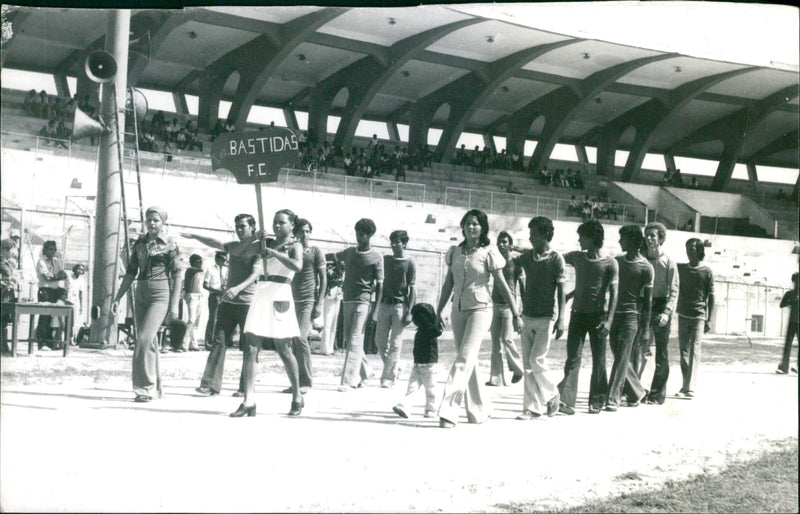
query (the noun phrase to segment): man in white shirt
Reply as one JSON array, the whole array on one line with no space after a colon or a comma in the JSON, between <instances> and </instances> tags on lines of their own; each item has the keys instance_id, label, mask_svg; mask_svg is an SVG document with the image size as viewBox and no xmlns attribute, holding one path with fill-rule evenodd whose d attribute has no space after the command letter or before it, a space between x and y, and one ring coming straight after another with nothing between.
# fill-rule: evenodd
<instances>
[{"instance_id":1,"label":"man in white shirt","mask_svg":"<svg viewBox=\"0 0 800 514\"><path fill-rule=\"evenodd\" d=\"M227 284L227 254L222 251L215 252L215 263L207 269L204 276L203 287L209 292L208 301L208 319L205 331L204 341L206 350L210 350L213 342L214 329L216 324L216 319L217 309L222 295Z\"/></svg>"}]
</instances>

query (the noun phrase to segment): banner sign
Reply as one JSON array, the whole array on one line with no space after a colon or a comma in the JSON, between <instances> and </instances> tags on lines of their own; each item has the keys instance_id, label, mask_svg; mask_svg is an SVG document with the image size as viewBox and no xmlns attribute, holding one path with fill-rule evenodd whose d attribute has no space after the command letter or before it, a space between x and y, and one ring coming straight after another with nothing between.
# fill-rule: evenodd
<instances>
[{"instance_id":1,"label":"banner sign","mask_svg":"<svg viewBox=\"0 0 800 514\"><path fill-rule=\"evenodd\" d=\"M213 142L211 155L212 169L216 172L222 170L230 172L239 184L254 184L266 182L277 182L279 170L284 167L295 167L298 157L298 150L299 138L296 132L288 128L280 127L268 127L260 131L238 132L219 134Z\"/></svg>"}]
</instances>

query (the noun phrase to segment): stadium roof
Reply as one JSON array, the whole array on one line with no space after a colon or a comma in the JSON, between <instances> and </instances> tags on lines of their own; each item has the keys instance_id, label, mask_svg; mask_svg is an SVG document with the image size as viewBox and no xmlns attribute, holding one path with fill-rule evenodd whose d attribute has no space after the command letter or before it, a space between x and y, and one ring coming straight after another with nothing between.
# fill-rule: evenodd
<instances>
[{"instance_id":1,"label":"stadium roof","mask_svg":"<svg viewBox=\"0 0 800 514\"><path fill-rule=\"evenodd\" d=\"M713 60L534 29L536 19L517 24L509 16L494 19L480 15L481 11L441 5L397 8L299 7L211 7L176 10L133 10L131 22L132 39L147 46L132 45L129 64L129 85L201 96L201 105L210 88L232 104L230 117L242 126L253 104L342 116L335 142L348 147L360 119L385 120L412 126L435 127L443 129L439 152L449 154L463 131L539 141L533 158L545 162L556 143L578 143L598 148L598 170L612 162L616 148L630 151L625 173L634 176L647 152L794 168L798 168L799 80L796 66L777 68ZM3 49L3 66L79 77L87 52L104 46L107 10L25 8L13 14L15 36Z\"/></svg>"}]
</instances>

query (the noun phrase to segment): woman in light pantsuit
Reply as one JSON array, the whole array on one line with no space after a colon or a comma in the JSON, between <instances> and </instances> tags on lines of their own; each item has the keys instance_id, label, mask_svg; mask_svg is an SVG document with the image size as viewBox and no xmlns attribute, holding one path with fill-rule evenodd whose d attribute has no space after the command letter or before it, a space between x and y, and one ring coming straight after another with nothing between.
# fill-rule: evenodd
<instances>
[{"instance_id":1,"label":"woman in light pantsuit","mask_svg":"<svg viewBox=\"0 0 800 514\"><path fill-rule=\"evenodd\" d=\"M442 403L439 410L440 428L453 428L458 420L460 407L463 399L469 423L481 423L487 420L491 413L491 406L482 397L482 387L477 376L477 364L480 345L490 326L493 314L491 296L493 280L512 311L514 331L519 332L522 327L522 319L502 273L506 262L497 249L491 246L487 235L489 229L487 216L482 210L472 209L462 217L460 224L465 239L457 246L452 246L448 251L445 258L448 269L443 285L437 310L437 319L442 323L442 312L452 296L453 300L451 319L457 355L445 384Z\"/></svg>"},{"instance_id":2,"label":"woman in light pantsuit","mask_svg":"<svg viewBox=\"0 0 800 514\"><path fill-rule=\"evenodd\" d=\"M151 207L146 210L145 226L147 233L139 238L133 246L125 275L112 305L112 312L117 312L119 302L136 279L137 283L134 300L136 319L136 338L133 357L132 379L136 402L150 402L154 397L153 389L160 395L160 379L158 367L158 353L157 332L168 313L171 319L177 318L182 279L179 268L179 250L175 241L165 233L164 227L167 217L166 211L159 207Z\"/></svg>"}]
</instances>

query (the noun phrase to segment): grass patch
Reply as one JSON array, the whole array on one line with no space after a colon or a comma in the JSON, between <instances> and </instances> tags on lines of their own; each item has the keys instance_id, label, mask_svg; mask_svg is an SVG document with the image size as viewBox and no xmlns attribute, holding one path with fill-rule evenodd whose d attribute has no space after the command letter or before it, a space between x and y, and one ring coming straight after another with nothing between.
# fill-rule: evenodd
<instances>
[{"instance_id":1,"label":"grass patch","mask_svg":"<svg viewBox=\"0 0 800 514\"><path fill-rule=\"evenodd\" d=\"M667 481L661 488L651 491L635 492L564 509L559 512L798 512L798 444L796 438L775 443L776 447L752 461L731 463L719 473L697 475L681 481ZM534 503L528 507L521 504L512 506L515 512L535 510Z\"/></svg>"}]
</instances>

